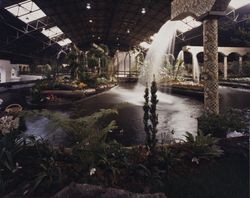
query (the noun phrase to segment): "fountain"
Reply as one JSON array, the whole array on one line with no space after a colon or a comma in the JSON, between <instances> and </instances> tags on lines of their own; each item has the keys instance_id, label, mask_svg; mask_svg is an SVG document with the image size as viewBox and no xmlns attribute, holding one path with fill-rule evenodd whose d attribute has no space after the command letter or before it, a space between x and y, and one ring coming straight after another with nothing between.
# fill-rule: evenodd
<instances>
[{"instance_id":1,"label":"fountain","mask_svg":"<svg viewBox=\"0 0 250 198\"><path fill-rule=\"evenodd\" d=\"M165 60L166 54L170 55L174 54L175 41L177 30L177 22L173 21L167 21L161 28L157 34L156 35L147 53L144 63L144 67L142 70L140 77L140 82L144 84L147 83L151 83L153 80L153 74L155 77L156 81L160 81L160 72L162 67ZM170 57L172 56L168 56L170 58L166 61L168 61L171 63Z\"/></svg>"}]
</instances>

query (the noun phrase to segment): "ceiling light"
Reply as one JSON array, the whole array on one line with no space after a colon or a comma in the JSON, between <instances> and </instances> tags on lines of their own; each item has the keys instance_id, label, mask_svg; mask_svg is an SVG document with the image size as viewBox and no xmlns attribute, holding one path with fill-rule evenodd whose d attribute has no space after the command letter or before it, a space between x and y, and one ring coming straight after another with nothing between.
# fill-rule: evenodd
<instances>
[{"instance_id":1,"label":"ceiling light","mask_svg":"<svg viewBox=\"0 0 250 198\"><path fill-rule=\"evenodd\" d=\"M92 23L94 21L90 19L89 22L90 23Z\"/></svg>"},{"instance_id":2,"label":"ceiling light","mask_svg":"<svg viewBox=\"0 0 250 198\"><path fill-rule=\"evenodd\" d=\"M117 37L116 40L119 40L119 37Z\"/></svg>"},{"instance_id":3,"label":"ceiling light","mask_svg":"<svg viewBox=\"0 0 250 198\"><path fill-rule=\"evenodd\" d=\"M146 9L144 8L142 8L141 13L144 14L146 13Z\"/></svg>"},{"instance_id":4,"label":"ceiling light","mask_svg":"<svg viewBox=\"0 0 250 198\"><path fill-rule=\"evenodd\" d=\"M91 4L89 3L87 3L86 7L87 9L91 9Z\"/></svg>"},{"instance_id":5,"label":"ceiling light","mask_svg":"<svg viewBox=\"0 0 250 198\"><path fill-rule=\"evenodd\" d=\"M128 28L127 31L128 35L130 32L130 30Z\"/></svg>"},{"instance_id":6,"label":"ceiling light","mask_svg":"<svg viewBox=\"0 0 250 198\"><path fill-rule=\"evenodd\" d=\"M99 36L98 39L99 40L102 38Z\"/></svg>"},{"instance_id":7,"label":"ceiling light","mask_svg":"<svg viewBox=\"0 0 250 198\"><path fill-rule=\"evenodd\" d=\"M92 38L96 37L94 36L96 35L92 35Z\"/></svg>"}]
</instances>

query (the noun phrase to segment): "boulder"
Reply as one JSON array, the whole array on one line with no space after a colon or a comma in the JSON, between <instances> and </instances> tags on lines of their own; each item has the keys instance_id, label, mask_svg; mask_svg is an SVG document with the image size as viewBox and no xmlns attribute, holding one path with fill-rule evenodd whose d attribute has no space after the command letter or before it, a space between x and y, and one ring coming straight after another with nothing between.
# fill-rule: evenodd
<instances>
[{"instance_id":1,"label":"boulder","mask_svg":"<svg viewBox=\"0 0 250 198\"><path fill-rule=\"evenodd\" d=\"M134 193L124 190L112 188L106 188L99 186L92 185L86 184L77 184L73 183L63 189L55 195L54 194L53 198L166 198L165 194L161 193L151 194L140 194Z\"/></svg>"}]
</instances>

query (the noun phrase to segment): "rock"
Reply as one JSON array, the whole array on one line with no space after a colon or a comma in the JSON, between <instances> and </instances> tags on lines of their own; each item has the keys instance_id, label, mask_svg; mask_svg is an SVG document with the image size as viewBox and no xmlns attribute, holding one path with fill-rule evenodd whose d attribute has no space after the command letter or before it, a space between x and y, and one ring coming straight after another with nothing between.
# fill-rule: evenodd
<instances>
[{"instance_id":1,"label":"rock","mask_svg":"<svg viewBox=\"0 0 250 198\"><path fill-rule=\"evenodd\" d=\"M131 193L131 192L119 189L111 188L104 188L100 186L91 185L85 184L77 184L73 183L63 189L54 196L52 197L55 198L166 198L165 194L161 193L151 194L143 194Z\"/></svg>"},{"instance_id":2,"label":"rock","mask_svg":"<svg viewBox=\"0 0 250 198\"><path fill-rule=\"evenodd\" d=\"M227 138L232 138L245 136L241 133L236 131L232 132L231 132L227 134Z\"/></svg>"}]
</instances>

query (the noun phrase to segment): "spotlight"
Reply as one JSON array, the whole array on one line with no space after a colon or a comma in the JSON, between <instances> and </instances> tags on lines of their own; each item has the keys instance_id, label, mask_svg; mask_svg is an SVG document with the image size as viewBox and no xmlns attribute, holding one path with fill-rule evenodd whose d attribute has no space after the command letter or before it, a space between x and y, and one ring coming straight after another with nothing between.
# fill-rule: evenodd
<instances>
[{"instance_id":1,"label":"spotlight","mask_svg":"<svg viewBox=\"0 0 250 198\"><path fill-rule=\"evenodd\" d=\"M144 8L142 8L141 13L144 14L146 13L146 9Z\"/></svg>"},{"instance_id":2,"label":"spotlight","mask_svg":"<svg viewBox=\"0 0 250 198\"><path fill-rule=\"evenodd\" d=\"M99 36L98 39L99 40L102 38Z\"/></svg>"},{"instance_id":3,"label":"spotlight","mask_svg":"<svg viewBox=\"0 0 250 198\"><path fill-rule=\"evenodd\" d=\"M89 22L90 23L92 23L94 21L90 19Z\"/></svg>"},{"instance_id":4,"label":"spotlight","mask_svg":"<svg viewBox=\"0 0 250 198\"><path fill-rule=\"evenodd\" d=\"M128 29L127 28L127 33L130 34L130 30Z\"/></svg>"},{"instance_id":5,"label":"spotlight","mask_svg":"<svg viewBox=\"0 0 250 198\"><path fill-rule=\"evenodd\" d=\"M87 3L86 7L87 9L91 9L91 4L89 3Z\"/></svg>"}]
</instances>

